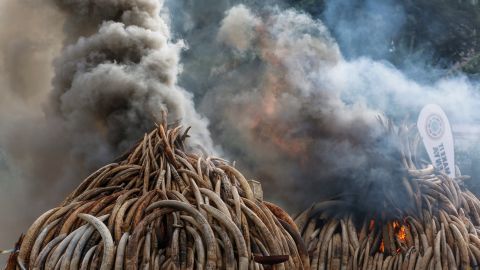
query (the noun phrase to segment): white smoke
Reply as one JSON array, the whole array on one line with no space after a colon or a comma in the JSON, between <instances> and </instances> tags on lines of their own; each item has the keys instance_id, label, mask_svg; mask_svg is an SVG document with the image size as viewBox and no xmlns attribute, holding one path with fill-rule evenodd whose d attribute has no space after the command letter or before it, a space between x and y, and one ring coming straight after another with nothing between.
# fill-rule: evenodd
<instances>
[{"instance_id":1,"label":"white smoke","mask_svg":"<svg viewBox=\"0 0 480 270\"><path fill-rule=\"evenodd\" d=\"M395 191L393 181L400 166L394 145L384 135L376 117L382 114L398 122L414 122L421 108L428 103L437 103L445 109L452 121L470 122L477 118L476 109L480 104L476 85L464 77L443 78L427 84L416 82L387 62L377 61L364 57L348 60L342 56L337 44L321 21L291 9L265 8L257 13L242 4L227 11L217 32L219 54L203 56L215 58L211 62L211 75L199 84L206 85L199 109L210 118L212 133L215 141L223 146L229 158L237 160L239 165L250 172L250 176L262 180L268 197L294 211L322 198L349 193L352 200L365 196L360 190L375 194L364 199L361 206L374 207L378 197ZM197 71L186 69L190 76ZM249 26L239 30L238 25Z\"/></svg>"},{"instance_id":2,"label":"white smoke","mask_svg":"<svg viewBox=\"0 0 480 270\"><path fill-rule=\"evenodd\" d=\"M218 41L224 43L229 46L236 49L240 52L244 51L250 47L255 36L255 28L259 25L259 20L254 16L250 12L244 5L240 5L234 7L228 11L226 18L224 19L218 35Z\"/></svg>"}]
</instances>

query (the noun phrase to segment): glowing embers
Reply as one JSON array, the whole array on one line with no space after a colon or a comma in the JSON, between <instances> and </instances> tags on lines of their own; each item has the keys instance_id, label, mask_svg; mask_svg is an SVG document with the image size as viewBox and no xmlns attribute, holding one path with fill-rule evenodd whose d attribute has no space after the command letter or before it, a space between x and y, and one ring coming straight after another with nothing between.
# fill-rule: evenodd
<instances>
[{"instance_id":1,"label":"glowing embers","mask_svg":"<svg viewBox=\"0 0 480 270\"><path fill-rule=\"evenodd\" d=\"M379 252L384 253L385 248L384 243L383 241L382 241L379 248Z\"/></svg>"},{"instance_id":2,"label":"glowing embers","mask_svg":"<svg viewBox=\"0 0 480 270\"><path fill-rule=\"evenodd\" d=\"M380 243L378 248L378 252L385 253L385 242L387 242L390 248L388 252L392 254L394 250L397 254L408 249L409 243L413 243L408 224L402 223L398 221L392 221L383 226L387 227L382 231L381 239L382 239ZM393 242L392 240L391 234L393 234ZM373 219L370 224L374 223ZM389 239L386 241L383 239ZM369 227L372 229L372 226ZM393 247L391 244L393 243Z\"/></svg>"},{"instance_id":3,"label":"glowing embers","mask_svg":"<svg viewBox=\"0 0 480 270\"><path fill-rule=\"evenodd\" d=\"M368 230L368 235L373 241L371 253L377 252L392 254L397 254L408 249L408 248L413 242L409 227L405 222L397 221L397 220L385 222L382 224L377 224L375 220L371 219L369 223ZM377 228L377 225L382 228ZM387 244L387 250L385 249Z\"/></svg>"},{"instance_id":4,"label":"glowing embers","mask_svg":"<svg viewBox=\"0 0 480 270\"><path fill-rule=\"evenodd\" d=\"M393 227L395 231L395 235L398 241L402 243L405 243L406 239L406 225L401 225L399 222L395 221L393 223Z\"/></svg>"}]
</instances>

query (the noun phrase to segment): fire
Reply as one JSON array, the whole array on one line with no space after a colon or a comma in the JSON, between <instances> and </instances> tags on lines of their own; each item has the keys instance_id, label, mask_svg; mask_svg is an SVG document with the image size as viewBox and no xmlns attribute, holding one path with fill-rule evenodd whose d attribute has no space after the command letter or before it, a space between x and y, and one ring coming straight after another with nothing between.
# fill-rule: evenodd
<instances>
[{"instance_id":1,"label":"fire","mask_svg":"<svg viewBox=\"0 0 480 270\"><path fill-rule=\"evenodd\" d=\"M405 242L406 238L406 233L405 226L402 225L400 228L399 232L397 233L397 237L400 241Z\"/></svg>"},{"instance_id":2,"label":"fire","mask_svg":"<svg viewBox=\"0 0 480 270\"><path fill-rule=\"evenodd\" d=\"M399 241L403 243L406 241L406 230L405 226L400 224L400 223L396 221L394 222L393 223L393 227L395 231L396 236Z\"/></svg>"},{"instance_id":3,"label":"fire","mask_svg":"<svg viewBox=\"0 0 480 270\"><path fill-rule=\"evenodd\" d=\"M397 221L393 221L390 226L393 228L393 233L395 237L398 242L398 244L402 245L406 243L407 241L407 233L408 229L406 226L408 225L403 225L399 222ZM383 240L382 240L378 248L378 252L384 253L385 251L385 245ZM371 220L369 224L369 228L372 229L376 221L372 220ZM397 252L395 253L400 253L402 249L398 247L395 251Z\"/></svg>"}]
</instances>

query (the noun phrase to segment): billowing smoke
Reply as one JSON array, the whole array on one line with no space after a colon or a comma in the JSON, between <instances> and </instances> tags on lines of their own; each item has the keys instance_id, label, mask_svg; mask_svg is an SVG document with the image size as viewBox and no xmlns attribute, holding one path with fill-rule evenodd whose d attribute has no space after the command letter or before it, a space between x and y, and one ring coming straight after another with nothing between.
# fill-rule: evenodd
<instances>
[{"instance_id":1,"label":"billowing smoke","mask_svg":"<svg viewBox=\"0 0 480 270\"><path fill-rule=\"evenodd\" d=\"M86 37L82 37L72 44L66 46L60 58L55 61L55 77L53 81L54 88L49 100L51 107L51 114L66 123L65 127L73 138L75 154L79 155L84 159L93 159L93 164L110 159L122 149L126 149L157 121L162 118L162 112L168 111L171 121L178 120L187 126L192 126L191 144L209 151L213 149L207 129L207 122L196 113L190 94L176 85L179 68L179 54L183 47L183 42L172 43L168 27L160 16L161 4L158 0L138 1L57 1L67 14L66 33L94 33Z\"/></svg>"},{"instance_id":2,"label":"billowing smoke","mask_svg":"<svg viewBox=\"0 0 480 270\"><path fill-rule=\"evenodd\" d=\"M368 39L371 20L383 21L384 17L375 17L375 7L390 11L392 1L378 6L369 0L368 16L354 21L363 22L362 31L352 32L356 25L329 19L336 40L322 22L298 11L275 5L278 1L234 0L216 1L167 0L165 10L158 0L117 1L113 0L52 0L41 5L34 0L2 2L1 31L1 90L5 97L0 132L3 182L1 204L13 206L4 214L16 214L14 219L1 219L2 232L8 232L8 236L0 236L9 244L41 210L58 202L92 169L110 161L128 147L160 119L163 111L169 111L169 121L181 121L186 126L192 126L191 148L213 152L209 129L216 145L221 146L225 157L232 160L251 177L262 181L267 196L294 212L320 199L340 194L361 202L358 207L373 207L378 196L395 196L395 182L400 166L395 146L378 123L377 116L381 114L398 121L414 121L420 108L427 103L439 103L453 120L472 121L480 100L474 93L476 86L463 77L441 79L427 83L416 82L382 59L391 48L389 31L396 32L396 27L380 28ZM394 20L398 25L404 21L400 8ZM175 38L186 40L174 42L168 28L173 27ZM12 24L25 31L6 31ZM58 54L52 70L49 63ZM178 58L183 51L182 66ZM22 213L18 208L31 210ZM335 14L333 6L327 6Z\"/></svg>"},{"instance_id":3,"label":"billowing smoke","mask_svg":"<svg viewBox=\"0 0 480 270\"><path fill-rule=\"evenodd\" d=\"M441 79L425 84L410 79L390 63L357 55L368 54L369 44L349 44L358 48L366 46L365 50L355 51L345 57L323 23L295 10L250 3L233 6L225 11L223 19L211 18L209 23L192 20L176 26L192 49L183 59L186 67L180 83L197 94L199 110L209 118L214 141L222 146L227 157L237 161L238 166L248 171L250 176L262 181L268 197L294 212L318 200L340 195L356 201L359 208L375 210L379 198L401 196L395 192L400 179L401 166L395 142L386 135L377 118L380 114L401 123L414 123L421 108L428 103L440 104L453 121L469 122L475 118L475 109L480 103L474 87L465 77ZM372 44L384 42L390 38L380 29L372 34ZM384 51L379 51L375 58L379 58L388 51L390 44L382 44ZM199 36L203 40L215 40L216 43L201 43ZM346 32L348 27L340 23L339 28ZM368 24L358 26L368 30ZM361 30L364 36L369 32ZM401 15L397 18L401 24Z\"/></svg>"},{"instance_id":4,"label":"billowing smoke","mask_svg":"<svg viewBox=\"0 0 480 270\"><path fill-rule=\"evenodd\" d=\"M1 146L5 157L6 171L13 179L2 179L2 185L6 188L1 192L2 218L13 212L15 217L1 219L2 232L9 232L0 242L13 243L15 235L19 235L40 211L61 201L84 176L94 169L113 160L129 148L158 122L162 120L163 113L168 111L168 122L178 121L186 127L191 126L189 145L194 151L215 152L207 127L208 122L195 111L192 95L177 85L177 76L181 69L179 55L184 46L183 41L173 42L168 28L161 16L162 3L156 0L120 1L113 0L71 1L56 0L41 5L33 1L2 3L2 12L10 13L17 8L24 13L2 16L2 66L2 93L16 103L2 109L2 123ZM16 26L21 17L29 18L32 22ZM23 196L12 195L12 187L17 187ZM16 223L17 229L10 228L10 221ZM51 52L57 53L51 68L53 58ZM14 25L13 30L6 31L10 25ZM28 9L43 11L38 14ZM43 23L36 27L37 19ZM25 28L29 33L22 33Z\"/></svg>"}]
</instances>

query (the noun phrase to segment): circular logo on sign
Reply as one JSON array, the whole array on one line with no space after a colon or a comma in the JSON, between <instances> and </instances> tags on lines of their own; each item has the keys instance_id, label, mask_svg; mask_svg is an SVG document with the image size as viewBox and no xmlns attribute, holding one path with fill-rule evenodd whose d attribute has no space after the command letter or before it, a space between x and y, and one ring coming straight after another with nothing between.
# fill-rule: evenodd
<instances>
[{"instance_id":1,"label":"circular logo on sign","mask_svg":"<svg viewBox=\"0 0 480 270\"><path fill-rule=\"evenodd\" d=\"M445 129L443 120L440 116L436 114L432 114L427 118L426 125L426 129L428 136L432 138L432 139L436 139L440 138L443 134Z\"/></svg>"}]
</instances>

